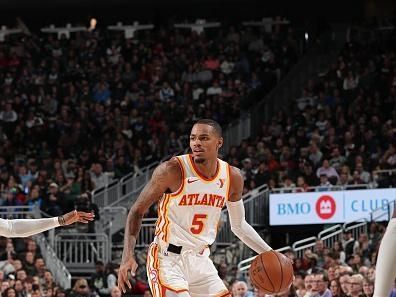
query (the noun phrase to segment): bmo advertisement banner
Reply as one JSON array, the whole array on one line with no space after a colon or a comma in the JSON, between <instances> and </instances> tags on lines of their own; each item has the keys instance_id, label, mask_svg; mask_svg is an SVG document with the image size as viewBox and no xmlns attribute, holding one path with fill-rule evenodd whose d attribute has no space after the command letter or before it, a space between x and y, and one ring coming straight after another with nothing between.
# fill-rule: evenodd
<instances>
[{"instance_id":1,"label":"bmo advertisement banner","mask_svg":"<svg viewBox=\"0 0 396 297\"><path fill-rule=\"evenodd\" d=\"M270 225L318 224L337 223L342 223L364 218L368 219L371 212L382 207L386 207L387 203L396 200L396 189L377 189L373 190L359 190L326 192L300 193L274 194L270 194Z\"/></svg>"}]
</instances>

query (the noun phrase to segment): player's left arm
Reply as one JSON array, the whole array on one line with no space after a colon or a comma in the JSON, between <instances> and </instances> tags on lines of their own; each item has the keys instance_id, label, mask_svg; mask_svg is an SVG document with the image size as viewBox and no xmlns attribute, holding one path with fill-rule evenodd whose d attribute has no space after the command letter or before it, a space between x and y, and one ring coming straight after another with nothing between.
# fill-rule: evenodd
<instances>
[{"instance_id":1,"label":"player's left arm","mask_svg":"<svg viewBox=\"0 0 396 297\"><path fill-rule=\"evenodd\" d=\"M394 251L396 246L396 209L395 207L393 216L388 225L379 247L378 254L376 265L374 292L373 295L375 297L379 297L388 296L393 286L396 274L395 267L396 259L396 255Z\"/></svg>"},{"instance_id":2,"label":"player's left arm","mask_svg":"<svg viewBox=\"0 0 396 297\"><path fill-rule=\"evenodd\" d=\"M228 209L229 216L231 225L231 229L236 236L249 247L253 250L259 254L266 251L273 250L258 234L254 229L254 228L247 223L245 217L245 211L242 199L241 200L243 191L244 181L239 169L230 165L230 187L229 196L226 204Z\"/></svg>"}]
</instances>

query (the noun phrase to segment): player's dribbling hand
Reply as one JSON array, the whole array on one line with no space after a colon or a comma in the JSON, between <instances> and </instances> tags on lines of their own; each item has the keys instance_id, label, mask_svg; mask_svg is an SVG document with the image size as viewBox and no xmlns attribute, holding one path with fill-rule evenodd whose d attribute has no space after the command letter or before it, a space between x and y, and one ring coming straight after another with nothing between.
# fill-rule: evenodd
<instances>
[{"instance_id":1,"label":"player's dribbling hand","mask_svg":"<svg viewBox=\"0 0 396 297\"><path fill-rule=\"evenodd\" d=\"M68 213L64 215L63 216L65 225L69 225L78 222L87 224L85 223L87 223L94 220L94 214L92 213L83 212L75 210L73 211Z\"/></svg>"},{"instance_id":2,"label":"player's dribbling hand","mask_svg":"<svg viewBox=\"0 0 396 297\"><path fill-rule=\"evenodd\" d=\"M118 286L123 293L126 293L126 285L132 290L132 286L129 277L128 272L130 271L131 276L134 277L138 265L134 257L131 256L130 258L125 261L122 261L122 262L119 269L118 276Z\"/></svg>"}]
</instances>

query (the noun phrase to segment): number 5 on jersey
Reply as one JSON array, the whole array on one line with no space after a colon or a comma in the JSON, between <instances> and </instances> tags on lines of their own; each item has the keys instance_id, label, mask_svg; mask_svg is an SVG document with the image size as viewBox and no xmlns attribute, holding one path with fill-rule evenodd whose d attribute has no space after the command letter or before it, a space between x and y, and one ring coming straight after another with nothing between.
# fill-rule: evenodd
<instances>
[{"instance_id":1,"label":"number 5 on jersey","mask_svg":"<svg viewBox=\"0 0 396 297\"><path fill-rule=\"evenodd\" d=\"M207 214L195 214L192 221L192 226L190 229L190 231L194 234L200 234L202 231L204 227L204 223L207 218Z\"/></svg>"}]
</instances>

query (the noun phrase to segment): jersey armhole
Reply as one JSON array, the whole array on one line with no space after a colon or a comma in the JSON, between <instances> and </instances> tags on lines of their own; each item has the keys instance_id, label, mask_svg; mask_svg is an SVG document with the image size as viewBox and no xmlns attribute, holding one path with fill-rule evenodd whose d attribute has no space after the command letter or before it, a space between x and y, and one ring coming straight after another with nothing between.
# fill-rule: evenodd
<instances>
[{"instance_id":1,"label":"jersey armhole","mask_svg":"<svg viewBox=\"0 0 396 297\"><path fill-rule=\"evenodd\" d=\"M226 162L227 180L228 180L226 194L226 200L229 201L230 192L231 184L231 166L227 163Z\"/></svg>"}]
</instances>

